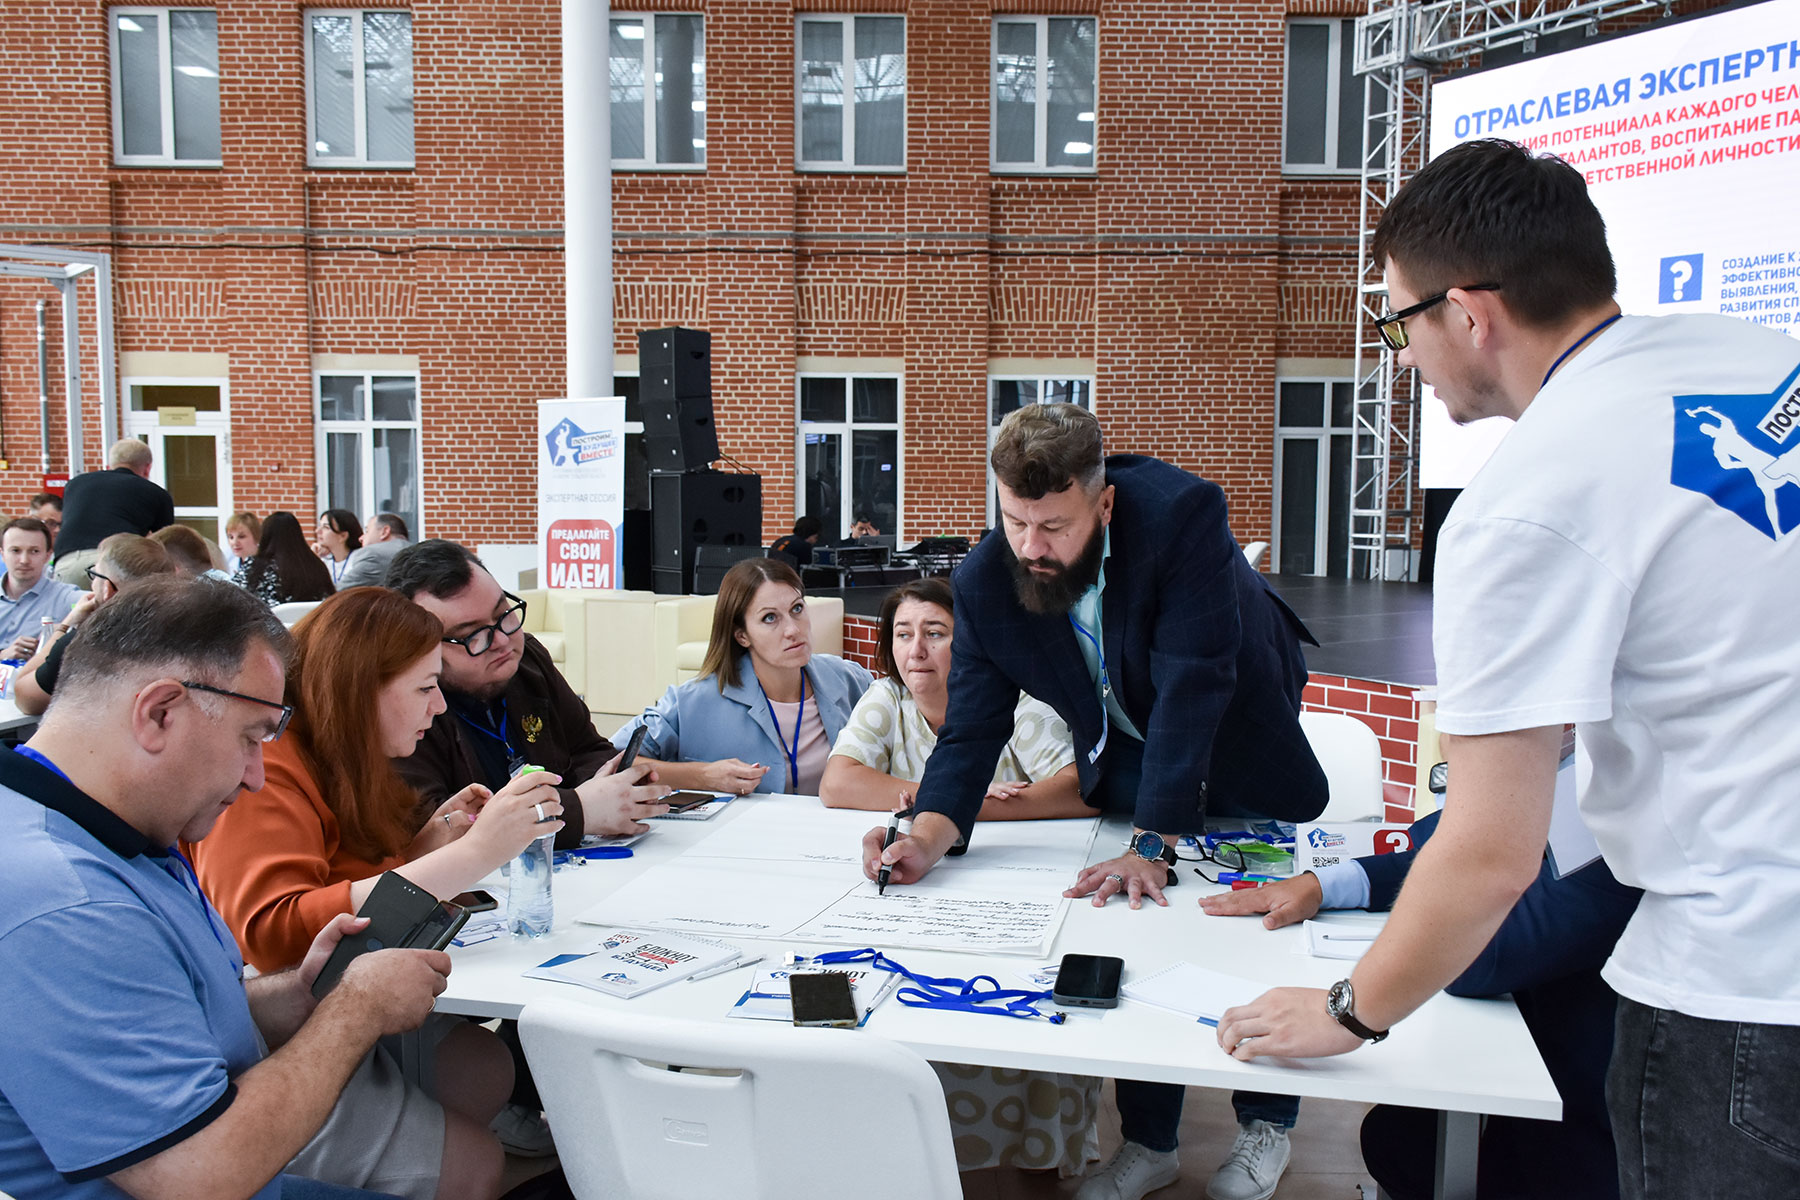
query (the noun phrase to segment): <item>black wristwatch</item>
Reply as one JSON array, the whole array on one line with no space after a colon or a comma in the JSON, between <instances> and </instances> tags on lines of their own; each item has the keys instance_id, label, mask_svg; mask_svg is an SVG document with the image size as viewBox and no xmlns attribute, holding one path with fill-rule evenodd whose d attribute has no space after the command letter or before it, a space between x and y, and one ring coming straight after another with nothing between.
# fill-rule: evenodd
<instances>
[{"instance_id":1,"label":"black wristwatch","mask_svg":"<svg viewBox=\"0 0 1800 1200\"><path fill-rule=\"evenodd\" d=\"M1158 832L1142 831L1134 834L1128 844L1129 852L1147 862L1163 862L1168 869L1164 887L1174 886L1180 881L1173 865L1179 860L1175 851Z\"/></svg>"},{"instance_id":2,"label":"black wristwatch","mask_svg":"<svg viewBox=\"0 0 1800 1200\"><path fill-rule=\"evenodd\" d=\"M1373 1031L1353 1015L1354 995L1350 979L1346 978L1332 985L1327 994L1327 1011L1332 1018L1349 1031L1372 1044L1379 1043L1389 1035L1390 1030Z\"/></svg>"}]
</instances>

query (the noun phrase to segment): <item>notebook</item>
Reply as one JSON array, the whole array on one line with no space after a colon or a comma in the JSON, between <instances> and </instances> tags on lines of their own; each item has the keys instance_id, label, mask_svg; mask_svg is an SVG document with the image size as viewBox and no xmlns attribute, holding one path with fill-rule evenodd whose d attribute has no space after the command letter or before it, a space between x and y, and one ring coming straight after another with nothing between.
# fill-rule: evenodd
<instances>
[{"instance_id":1,"label":"notebook","mask_svg":"<svg viewBox=\"0 0 1800 1200\"><path fill-rule=\"evenodd\" d=\"M1209 1025L1216 1025L1224 1010L1250 1002L1268 989L1266 984L1218 972L1183 960L1146 976L1128 979L1121 987L1121 994L1128 999L1182 1014Z\"/></svg>"},{"instance_id":2,"label":"notebook","mask_svg":"<svg viewBox=\"0 0 1800 1200\"><path fill-rule=\"evenodd\" d=\"M742 958L744 952L737 946L714 939L658 932L618 929L605 934L594 953L558 955L522 973L527 977L570 983L611 995L629 998Z\"/></svg>"}]
</instances>

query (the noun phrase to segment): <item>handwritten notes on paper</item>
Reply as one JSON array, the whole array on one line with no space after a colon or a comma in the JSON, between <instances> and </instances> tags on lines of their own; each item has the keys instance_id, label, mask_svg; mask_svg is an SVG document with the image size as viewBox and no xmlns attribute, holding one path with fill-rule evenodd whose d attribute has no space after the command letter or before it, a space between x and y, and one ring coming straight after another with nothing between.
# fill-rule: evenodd
<instances>
[{"instance_id":1,"label":"handwritten notes on paper","mask_svg":"<svg viewBox=\"0 0 1800 1200\"><path fill-rule=\"evenodd\" d=\"M675 930L703 934L772 939L797 938L824 943L965 950L1040 955L1048 953L1068 906L1060 893L1086 861L1098 823L1093 820L991 823L980 826L969 855L946 859L918 885L890 886L884 896L861 875L860 837L881 819L872 813L758 803L703 839L677 861L650 868L577 919L582 922Z\"/></svg>"}]
</instances>

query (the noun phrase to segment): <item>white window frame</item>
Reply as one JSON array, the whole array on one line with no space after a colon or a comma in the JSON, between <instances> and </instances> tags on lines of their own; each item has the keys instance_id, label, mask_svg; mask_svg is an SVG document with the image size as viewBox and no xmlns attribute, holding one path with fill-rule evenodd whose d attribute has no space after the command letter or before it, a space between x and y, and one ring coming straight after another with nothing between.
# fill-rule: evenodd
<instances>
[{"instance_id":1,"label":"white window frame","mask_svg":"<svg viewBox=\"0 0 1800 1200\"><path fill-rule=\"evenodd\" d=\"M995 385L1004 382L1032 382L1036 384L1039 398L1037 403L1053 402L1044 399L1048 384L1082 383L1086 385L1087 402L1084 407L1090 412L1095 412L1095 377L1090 374L1058 373L1025 373L1007 372L988 376L985 418L987 429L984 457L986 477L986 524L988 528L997 528L1000 520L997 504L997 480L992 464L992 455L998 424L994 419Z\"/></svg>"},{"instance_id":2,"label":"white window frame","mask_svg":"<svg viewBox=\"0 0 1800 1200\"><path fill-rule=\"evenodd\" d=\"M303 39L306 117L306 162L309 167L345 169L412 169L416 163L417 146L416 103L415 98L414 157L406 160L370 160L367 156L368 131L367 127L364 32L364 20L370 13L400 13L407 16L410 30L414 14L410 8L388 8L375 6L366 8L308 8L303 11ZM315 86L312 20L316 16L352 17L353 64L353 120L356 149L354 155L326 157L317 153Z\"/></svg>"},{"instance_id":3,"label":"white window frame","mask_svg":"<svg viewBox=\"0 0 1800 1200\"><path fill-rule=\"evenodd\" d=\"M856 20L863 18L899 19L902 23L902 51L906 58L908 75L911 68L909 37L911 26L902 12L879 12L860 14L796 14L794 25L794 107L795 137L794 154L795 170L805 172L884 174L903 174L906 170L906 140L910 119L911 90L903 78L901 161L897 164L858 164L855 157L856 58L854 37ZM801 72L804 66L802 32L807 22L836 23L843 27L844 58L843 62L844 100L843 157L838 160L807 159L803 157L803 126Z\"/></svg>"},{"instance_id":4,"label":"white window frame","mask_svg":"<svg viewBox=\"0 0 1800 1200\"><path fill-rule=\"evenodd\" d=\"M1284 30L1281 120L1282 142L1282 174L1288 176L1319 176L1340 177L1361 175L1360 147L1357 160L1346 164L1337 161L1339 120L1341 115L1343 38L1354 37L1354 18L1326 17L1289 17ZM1300 26L1326 26L1330 31L1327 52L1325 96L1326 108L1324 121L1327 163L1296 163L1290 159L1288 107L1292 76L1291 32Z\"/></svg>"},{"instance_id":5,"label":"white window frame","mask_svg":"<svg viewBox=\"0 0 1800 1200\"><path fill-rule=\"evenodd\" d=\"M904 544L906 500L905 473L905 382L902 373L878 371L801 372L796 375L794 391L795 445L795 490L793 508L795 519L804 512L806 468L805 451L807 434L836 435L842 438L840 460L841 529L823 531L827 539L847 539L856 518L852 492L854 464L852 434L857 431L892 432L896 433L895 529L881 529L882 536L895 536L897 545ZM852 382L859 379L890 379L896 382L896 420L892 422L858 422L853 420ZM843 382L845 387L845 420L836 422L817 422L800 419L802 382L808 379L831 379Z\"/></svg>"},{"instance_id":6,"label":"white window frame","mask_svg":"<svg viewBox=\"0 0 1800 1200\"><path fill-rule=\"evenodd\" d=\"M661 162L654 157L657 146L654 91L655 83L655 23L662 17L699 17L702 21L701 35L703 48L707 37L704 13L692 11L662 12L613 11L608 16L609 49L608 64L610 70L610 31L613 23L641 21L645 28L641 77L645 80L644 121L644 145L650 153L649 157L635 159L615 157L611 161L614 168L635 171L703 172L707 167L705 139L697 148L700 152L700 161L695 163ZM694 110L704 114L706 110L706 88L704 80L700 87L699 108Z\"/></svg>"},{"instance_id":7,"label":"white window frame","mask_svg":"<svg viewBox=\"0 0 1800 1200\"><path fill-rule=\"evenodd\" d=\"M1056 20L1089 20L1095 23L1095 56L1094 107L1089 124L1095 126L1096 136L1092 144L1093 166L1048 166L1048 24L1052 17L996 13L990 24L990 79L988 93L990 112L990 172L997 174L1036 174L1094 176L1098 169L1097 117L1102 98L1098 87L1099 57L1099 17L1092 14L1056 15ZM999 67L998 28L1002 24L1036 24L1034 131L1035 158L1032 164L1002 163L997 159L998 143L997 98L995 94Z\"/></svg>"},{"instance_id":8,"label":"white window frame","mask_svg":"<svg viewBox=\"0 0 1800 1200\"><path fill-rule=\"evenodd\" d=\"M227 519L235 509L230 380L223 376L187 376L131 375L119 380L120 394L124 402L124 436L138 437L150 444L156 435L153 431L168 430L160 436L215 436L218 440L218 483L217 520L221 536ZM133 388L163 386L217 388L221 406L217 412L195 412L193 425L159 426L154 412L130 407ZM166 486L166 461L158 454L152 480ZM183 523L183 515L177 510L176 523Z\"/></svg>"},{"instance_id":9,"label":"white window frame","mask_svg":"<svg viewBox=\"0 0 1800 1200\"><path fill-rule=\"evenodd\" d=\"M1282 559L1282 509L1284 462L1283 446L1288 441L1314 441L1318 446L1315 493L1314 568L1308 577L1326 577L1329 572L1329 539L1334 516L1349 526L1350 512L1332 514L1330 485L1332 440L1337 436L1351 439L1352 496L1354 491L1356 425L1354 415L1354 378L1333 375L1282 375L1276 380L1275 399L1276 426L1272 469L1269 574L1280 574ZM1279 425L1283 384L1318 383L1324 385L1322 425ZM1352 423L1342 426L1332 425L1333 392L1338 384L1346 384L1352 387Z\"/></svg>"},{"instance_id":10,"label":"white window frame","mask_svg":"<svg viewBox=\"0 0 1800 1200\"><path fill-rule=\"evenodd\" d=\"M425 538L426 497L423 485L424 448L422 434L423 399L418 369L356 368L315 369L312 373L312 411L314 431L316 513L329 508L327 469L327 434L355 432L360 435L359 464L359 485L362 495L361 506L372 511L375 501L373 435L376 430L411 430L415 438L415 486L418 496L416 519L410 522L412 540L417 541ZM360 378L364 384L368 415L358 420L325 420L322 416L322 379L327 377ZM410 378L414 383L415 417L410 421L377 420L373 416L373 377ZM370 512L357 512L359 521Z\"/></svg>"},{"instance_id":11,"label":"white window frame","mask_svg":"<svg viewBox=\"0 0 1800 1200\"><path fill-rule=\"evenodd\" d=\"M221 127L221 157L204 159L185 159L175 156L175 144L171 13L183 11L211 11L215 18L215 52L217 48L217 10L207 5L176 5L172 6L130 6L107 9L109 57L110 61L113 159L115 165L126 167L222 167L223 131ZM124 152L124 105L117 23L119 17L156 15L160 18L159 70L162 143L167 152L159 155L129 155Z\"/></svg>"}]
</instances>

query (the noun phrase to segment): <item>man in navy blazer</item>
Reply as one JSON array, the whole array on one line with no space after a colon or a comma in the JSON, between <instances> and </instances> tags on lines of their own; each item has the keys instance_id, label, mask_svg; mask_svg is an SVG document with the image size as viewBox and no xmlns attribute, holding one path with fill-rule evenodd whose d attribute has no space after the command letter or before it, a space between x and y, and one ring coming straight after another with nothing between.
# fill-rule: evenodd
<instances>
[{"instance_id":1,"label":"man in navy blazer","mask_svg":"<svg viewBox=\"0 0 1800 1200\"><path fill-rule=\"evenodd\" d=\"M865 869L872 877L886 864L895 883L914 882L956 845L968 845L992 768L1014 727L1014 709L1021 689L1052 706L1072 730L1083 798L1106 811L1134 815L1134 838L1124 853L1086 869L1066 892L1101 905L1119 894L1136 910L1145 898L1166 906L1163 890L1175 877L1164 862L1179 835L1199 832L1208 814L1310 820L1324 808L1328 785L1297 720L1306 670L1299 643L1311 635L1244 558L1229 530L1224 495L1216 485L1154 458L1104 455L1098 421L1078 405L1050 404L1020 408L1002 423L993 451L1004 537L987 537L952 576L956 625L946 721L918 788L912 832L884 851L880 830L865 839ZM1126 1144L1078 1195L1134 1197L1173 1180L1182 1088L1121 1080L1118 1091ZM1284 1165L1296 1100L1240 1093L1235 1099L1245 1131L1267 1139L1268 1190ZM1257 1187L1214 1191L1226 1199L1268 1193Z\"/></svg>"}]
</instances>

